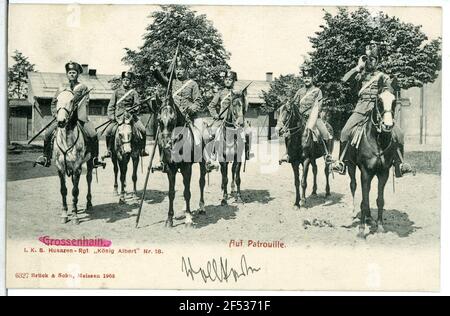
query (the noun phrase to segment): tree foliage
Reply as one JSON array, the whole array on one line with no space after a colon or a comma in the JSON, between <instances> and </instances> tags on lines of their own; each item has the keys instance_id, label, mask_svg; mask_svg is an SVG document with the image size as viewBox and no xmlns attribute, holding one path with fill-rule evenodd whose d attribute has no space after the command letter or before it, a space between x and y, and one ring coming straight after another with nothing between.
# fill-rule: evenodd
<instances>
[{"instance_id":1,"label":"tree foliage","mask_svg":"<svg viewBox=\"0 0 450 316\"><path fill-rule=\"evenodd\" d=\"M405 89L413 87L419 87L436 79L441 68L441 38L429 40L425 33L421 30L421 26L403 22L395 16L389 16L383 12L373 15L365 8L359 8L352 12L345 8L340 8L335 16L325 10L324 17L324 22L319 31L309 38L313 49L309 54L309 59L307 63L312 65L316 71L316 84L321 87L324 95L323 107L330 109L334 113L332 123L335 130L340 130L349 114L353 110L356 100L356 94L349 90L341 81L345 73L356 65L359 57L365 53L365 46L373 40L381 43L379 69L398 80L398 88ZM283 92L274 85L271 89L266 100L275 109L282 104L272 103L278 99L271 95Z\"/></svg>"},{"instance_id":2,"label":"tree foliage","mask_svg":"<svg viewBox=\"0 0 450 316\"><path fill-rule=\"evenodd\" d=\"M211 21L207 20L206 15L199 15L194 11L183 5L162 5L161 10L151 13L152 23L147 26L143 39L145 43L137 50L126 49L126 55L122 61L131 66L131 70L136 73L136 87L140 93L147 95L164 90L155 88L157 84L150 72L150 66L159 63L164 70L168 69L175 52L178 42L180 47L179 54L190 65L189 69L190 77L198 82L206 105L212 97L214 88L221 83L220 73L229 68L227 61L231 55L225 50L221 36Z\"/></svg>"},{"instance_id":3,"label":"tree foliage","mask_svg":"<svg viewBox=\"0 0 450 316\"><path fill-rule=\"evenodd\" d=\"M15 62L12 66L8 68L8 97L13 98L22 99L27 98L28 93L28 89L27 80L28 79L27 72L35 71L35 64L31 64L28 59L28 57L24 56L19 50L15 50L12 58Z\"/></svg>"}]
</instances>

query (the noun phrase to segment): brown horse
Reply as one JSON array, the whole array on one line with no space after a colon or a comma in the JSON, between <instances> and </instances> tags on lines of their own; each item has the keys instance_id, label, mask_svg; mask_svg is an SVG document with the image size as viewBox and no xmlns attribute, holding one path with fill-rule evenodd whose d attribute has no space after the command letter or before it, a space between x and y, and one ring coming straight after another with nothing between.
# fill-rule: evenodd
<instances>
[{"instance_id":1,"label":"brown horse","mask_svg":"<svg viewBox=\"0 0 450 316\"><path fill-rule=\"evenodd\" d=\"M54 147L56 164L60 181L60 191L62 198L62 204L61 223L67 223L69 214L66 200L67 190L65 176L71 177L73 186L72 191L72 207L71 211L73 224L79 224L78 214L78 200L79 190L78 186L82 170L82 164L87 163L87 172L86 176L88 188L86 210L87 213L92 210L92 201L91 188L93 164L91 153L87 151L84 136L78 122L77 112L73 104L74 94L70 91L64 89L57 97L58 102L56 108L57 118L57 128L54 141L55 145Z\"/></svg>"},{"instance_id":2,"label":"brown horse","mask_svg":"<svg viewBox=\"0 0 450 316\"><path fill-rule=\"evenodd\" d=\"M137 197L137 191L136 187L137 177L137 170L138 168L140 155L139 154L142 149L140 142L137 137L139 132L134 128L133 121L133 116L127 112L124 112L115 132L114 142L112 148L111 158L114 169L114 191L117 195L118 186L117 179L119 168L120 170L121 191L120 194L119 203L125 203L125 197L126 177L127 173L128 165L131 157L133 165L132 177L133 185L133 193L134 197Z\"/></svg>"},{"instance_id":3,"label":"brown horse","mask_svg":"<svg viewBox=\"0 0 450 316\"><path fill-rule=\"evenodd\" d=\"M162 162L167 166L166 170L169 183L169 206L168 217L165 223L166 227L173 227L174 208L173 204L175 196L175 189L176 177L178 170L182 173L184 188L184 197L186 206L185 215L185 226L190 228L193 224L192 213L190 207L190 203L191 195L190 186L192 174L192 167L193 163L198 162L200 166L200 178L199 182L200 188L199 214L205 214L204 191L206 175L206 164L202 156L203 142L199 149L196 147L193 133L188 123L185 118L174 105L167 103L161 107L158 115L159 133L158 144L160 151Z\"/></svg>"},{"instance_id":4,"label":"brown horse","mask_svg":"<svg viewBox=\"0 0 450 316\"><path fill-rule=\"evenodd\" d=\"M375 175L378 179L378 195L377 199L378 215L376 223L377 232L384 232L383 221L384 197L384 189L389 176L389 171L395 157L398 144L393 134L394 126L395 101L393 95L385 93L376 103L374 107L367 117L358 149L350 146L347 153L348 161L346 162L350 178L350 187L353 199L353 204L355 207L355 193L357 185L355 173L357 165L361 173L361 187L362 191L361 214L358 237L365 238L365 226L367 221L372 222L370 211L369 198L371 183Z\"/></svg>"},{"instance_id":5,"label":"brown horse","mask_svg":"<svg viewBox=\"0 0 450 316\"><path fill-rule=\"evenodd\" d=\"M318 170L316 160L321 157L325 157L327 154L331 154L333 149L333 144L332 140L325 142L319 137L319 142L313 141L312 131L308 130L305 132L306 121L297 106L287 105L285 111L282 112L279 118L282 127L278 131L279 135L285 137L286 150L294 173L294 181L296 192L294 207L298 209L306 206L306 200L307 178L310 164L312 166L313 174L313 185L312 196L317 195L317 176ZM324 171L326 179L326 197L330 196L329 173L329 169L331 161L325 161L325 166ZM300 173L299 168L301 164L303 168L303 173L301 183L300 180ZM300 183L302 187L302 191L300 195Z\"/></svg>"}]
</instances>

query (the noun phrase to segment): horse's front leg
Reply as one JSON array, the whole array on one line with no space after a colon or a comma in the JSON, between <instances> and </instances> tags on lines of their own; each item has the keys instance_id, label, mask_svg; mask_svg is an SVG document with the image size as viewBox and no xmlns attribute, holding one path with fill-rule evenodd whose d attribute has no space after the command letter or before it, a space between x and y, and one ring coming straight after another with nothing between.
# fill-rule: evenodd
<instances>
[{"instance_id":1,"label":"horse's front leg","mask_svg":"<svg viewBox=\"0 0 450 316\"><path fill-rule=\"evenodd\" d=\"M231 196L235 196L236 194L236 174L237 162L233 160L231 170L232 171L231 188Z\"/></svg>"},{"instance_id":2,"label":"horse's front leg","mask_svg":"<svg viewBox=\"0 0 450 316\"><path fill-rule=\"evenodd\" d=\"M361 217L360 221L359 230L357 237L365 239L365 233L366 219L370 218L370 206L369 199L371 183L373 176L368 172L364 166L360 168L361 170L361 184L362 190L361 213Z\"/></svg>"},{"instance_id":3,"label":"horse's front leg","mask_svg":"<svg viewBox=\"0 0 450 316\"><path fill-rule=\"evenodd\" d=\"M72 179L73 186L72 191L72 217L73 223L77 225L79 224L78 214L78 208L77 208L79 192L79 183L81 172L81 168L73 172Z\"/></svg>"},{"instance_id":4,"label":"horse's front leg","mask_svg":"<svg viewBox=\"0 0 450 316\"><path fill-rule=\"evenodd\" d=\"M183 165L182 172L184 188L184 196L186 208L185 213L185 226L188 228L192 227L193 222L190 207L190 202L191 196L190 185L192 174L192 164L190 163L186 163L184 167Z\"/></svg>"},{"instance_id":5,"label":"horse's front leg","mask_svg":"<svg viewBox=\"0 0 450 316\"><path fill-rule=\"evenodd\" d=\"M378 233L382 233L385 231L383 225L384 225L383 221L384 201L384 189L389 177L389 169L384 169L383 172L377 175L378 181L378 196L376 201L377 203L378 210L378 214L376 224Z\"/></svg>"},{"instance_id":6,"label":"horse's front leg","mask_svg":"<svg viewBox=\"0 0 450 316\"><path fill-rule=\"evenodd\" d=\"M113 164L114 174L114 186L113 193L114 195L118 195L118 182L117 177L118 179L118 174L119 170L117 157L116 157L113 152L111 159Z\"/></svg>"},{"instance_id":7,"label":"horse's front leg","mask_svg":"<svg viewBox=\"0 0 450 316\"><path fill-rule=\"evenodd\" d=\"M220 165L221 172L222 178L222 182L221 186L223 194L222 200L221 203L222 206L227 205L228 193L227 194L228 175L228 162L221 162Z\"/></svg>"},{"instance_id":8,"label":"horse's front leg","mask_svg":"<svg viewBox=\"0 0 450 316\"><path fill-rule=\"evenodd\" d=\"M137 186L136 188L137 180L137 173L139 162L139 155L137 155L132 157L133 167L132 177L133 185L133 193L134 197L137 197Z\"/></svg>"},{"instance_id":9,"label":"horse's front leg","mask_svg":"<svg viewBox=\"0 0 450 316\"><path fill-rule=\"evenodd\" d=\"M60 181L60 191L62 198L62 204L61 219L61 223L65 224L66 223L68 222L68 217L67 210L68 212L67 201L67 189L65 179L65 175L63 171L58 170L58 174Z\"/></svg>"},{"instance_id":10,"label":"horse's front leg","mask_svg":"<svg viewBox=\"0 0 450 316\"><path fill-rule=\"evenodd\" d=\"M126 180L126 176L128 163L128 159L124 158L120 161L119 162L120 172L121 190L119 200L119 204L124 203L125 203L125 189L126 183L125 185Z\"/></svg>"},{"instance_id":11,"label":"horse's front leg","mask_svg":"<svg viewBox=\"0 0 450 316\"><path fill-rule=\"evenodd\" d=\"M295 199L294 208L299 209L300 209L300 174L299 169L300 163L298 162L291 162L291 164L293 171L294 175L295 195Z\"/></svg>"},{"instance_id":12,"label":"horse's front leg","mask_svg":"<svg viewBox=\"0 0 450 316\"><path fill-rule=\"evenodd\" d=\"M352 196L352 199L353 213L356 218L357 210L355 199L355 195L357 187L356 176L356 165L352 163L349 163L347 166L348 172L350 179L350 188Z\"/></svg>"},{"instance_id":13,"label":"horse's front leg","mask_svg":"<svg viewBox=\"0 0 450 316\"><path fill-rule=\"evenodd\" d=\"M313 186L312 195L317 195L317 178L318 170L317 166L316 161L315 159L311 159L310 164L311 162L312 167L313 177Z\"/></svg>"},{"instance_id":14,"label":"horse's front leg","mask_svg":"<svg viewBox=\"0 0 450 316\"><path fill-rule=\"evenodd\" d=\"M326 192L325 196L328 197L331 195L330 189L329 176L330 172L329 168L329 164L325 161L325 165L324 170L326 182L326 189L325 187Z\"/></svg>"},{"instance_id":15,"label":"horse's front leg","mask_svg":"<svg viewBox=\"0 0 450 316\"><path fill-rule=\"evenodd\" d=\"M168 193L169 199L169 206L168 217L165 223L165 226L170 228L173 227L174 207L173 207L175 195L175 191L176 175L177 171L176 168L171 168L173 167L169 166L167 172L168 179L169 183L169 195Z\"/></svg>"},{"instance_id":16,"label":"horse's front leg","mask_svg":"<svg viewBox=\"0 0 450 316\"><path fill-rule=\"evenodd\" d=\"M86 176L87 184L87 197L86 195L87 200L86 207L86 213L90 213L92 210L93 205L92 204L91 186L92 180L93 167L93 163L92 159L91 159L87 161L87 172Z\"/></svg>"},{"instance_id":17,"label":"horse's front leg","mask_svg":"<svg viewBox=\"0 0 450 316\"><path fill-rule=\"evenodd\" d=\"M236 183L235 203L243 203L241 192L241 178L240 174L242 163L243 162L234 162L234 164L236 164L234 176Z\"/></svg>"},{"instance_id":18,"label":"horse's front leg","mask_svg":"<svg viewBox=\"0 0 450 316\"><path fill-rule=\"evenodd\" d=\"M306 205L306 198L307 180L309 167L310 163L311 163L310 158L306 158L304 162L303 163L303 171L301 184L302 190L302 194L300 202L300 206L303 207L307 206Z\"/></svg>"},{"instance_id":19,"label":"horse's front leg","mask_svg":"<svg viewBox=\"0 0 450 316\"><path fill-rule=\"evenodd\" d=\"M201 162L199 163L200 169L200 177L199 181L200 191L199 213L200 214L205 214L205 209L204 194L204 190L206 182L206 175L207 173L206 166L205 162Z\"/></svg>"}]
</instances>

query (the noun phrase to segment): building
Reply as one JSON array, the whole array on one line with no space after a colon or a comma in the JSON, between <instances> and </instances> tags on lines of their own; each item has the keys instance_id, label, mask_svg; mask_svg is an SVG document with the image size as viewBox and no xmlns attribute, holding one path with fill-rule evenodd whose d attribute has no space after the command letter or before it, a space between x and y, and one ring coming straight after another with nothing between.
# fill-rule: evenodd
<instances>
[{"instance_id":1,"label":"building","mask_svg":"<svg viewBox=\"0 0 450 316\"><path fill-rule=\"evenodd\" d=\"M30 105L31 113L31 135L36 134L53 119L50 108L51 100L54 96L59 86L67 80L65 73L33 72L28 72L28 101ZM83 74L79 76L79 81L88 87L94 89L90 92L89 111L89 119L97 126L107 121L107 106L113 90L112 90L110 81L116 76L112 75L105 75L97 74L95 69L89 69L87 64L83 64ZM258 127L259 134L263 137L268 137L270 124L272 115L263 114L260 109L261 106L264 102L262 91L268 91L272 77L272 73L267 73L267 81L253 81L247 91L247 97L249 104L249 109L247 113L247 119L250 123L252 127ZM236 83L236 88L243 88L251 82L250 80L241 80ZM154 134L152 117L147 132L149 136ZM142 118L145 123L149 117L149 114L142 114ZM205 116L210 115L205 112Z\"/></svg>"},{"instance_id":2,"label":"building","mask_svg":"<svg viewBox=\"0 0 450 316\"><path fill-rule=\"evenodd\" d=\"M441 95L442 89L442 73L440 73L434 83L427 84L422 87L416 87L401 91L401 98L402 104L400 112L400 118L396 121L400 123L400 128L405 132L405 143L409 145L434 145L441 146L442 110L442 99Z\"/></svg>"},{"instance_id":3,"label":"building","mask_svg":"<svg viewBox=\"0 0 450 316\"><path fill-rule=\"evenodd\" d=\"M8 102L8 141L24 141L32 137L32 107L27 99L9 99Z\"/></svg>"}]
</instances>

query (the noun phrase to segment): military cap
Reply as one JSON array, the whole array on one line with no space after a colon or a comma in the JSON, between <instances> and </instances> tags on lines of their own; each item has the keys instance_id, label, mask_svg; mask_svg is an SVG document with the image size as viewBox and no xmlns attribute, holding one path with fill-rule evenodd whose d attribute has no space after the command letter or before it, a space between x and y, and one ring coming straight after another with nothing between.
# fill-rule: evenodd
<instances>
[{"instance_id":1,"label":"military cap","mask_svg":"<svg viewBox=\"0 0 450 316\"><path fill-rule=\"evenodd\" d=\"M83 71L82 66L76 62L70 61L65 65L66 73L70 71L70 70L74 70L78 72L78 74L81 74Z\"/></svg>"},{"instance_id":2,"label":"military cap","mask_svg":"<svg viewBox=\"0 0 450 316\"><path fill-rule=\"evenodd\" d=\"M303 77L313 77L315 74L313 67L309 66L305 66L301 69Z\"/></svg>"},{"instance_id":3,"label":"military cap","mask_svg":"<svg viewBox=\"0 0 450 316\"><path fill-rule=\"evenodd\" d=\"M122 80L124 78L129 78L127 79L133 80L135 76L133 72L127 71L123 71L121 75Z\"/></svg>"},{"instance_id":4,"label":"military cap","mask_svg":"<svg viewBox=\"0 0 450 316\"><path fill-rule=\"evenodd\" d=\"M233 71L229 70L225 71L227 72L223 72L222 71L221 76L225 78L223 79L229 78L235 81L237 81L237 73Z\"/></svg>"}]
</instances>

